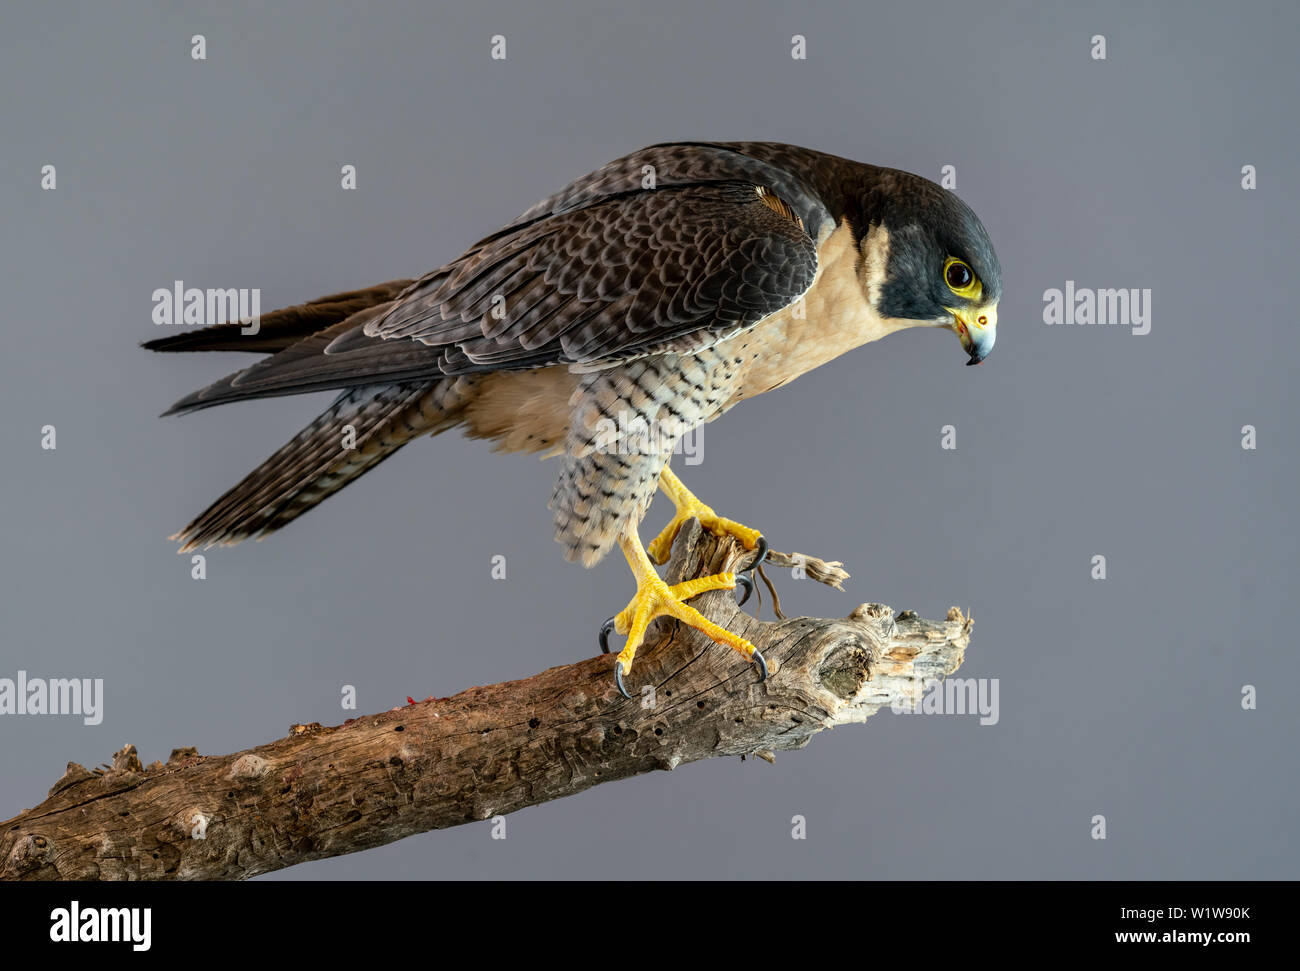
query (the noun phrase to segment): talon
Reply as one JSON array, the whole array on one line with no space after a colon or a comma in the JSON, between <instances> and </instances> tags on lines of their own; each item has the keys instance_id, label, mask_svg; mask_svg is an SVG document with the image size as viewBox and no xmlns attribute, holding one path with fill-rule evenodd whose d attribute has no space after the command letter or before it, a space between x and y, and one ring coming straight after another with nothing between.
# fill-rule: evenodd
<instances>
[{"instance_id":1,"label":"talon","mask_svg":"<svg viewBox=\"0 0 1300 971\"><path fill-rule=\"evenodd\" d=\"M599 640L603 652L609 653L608 636L611 631L627 635L623 649L615 658L614 674L616 686L625 699L632 699L624 683L624 675L629 673L638 650L642 646L649 625L658 617L669 617L701 632L717 643L727 645L751 660L755 652L755 645L711 621L686 602L704 593L716 590L733 590L739 583L744 585L744 603L753 591L752 577L726 572L697 578L670 585L660 578L639 539L634 524L629 524L618 540L637 582L636 593L625 609L602 624ZM760 534L752 530L751 540L757 547ZM760 655L758 662L765 678L766 666Z\"/></svg>"},{"instance_id":2,"label":"talon","mask_svg":"<svg viewBox=\"0 0 1300 971\"><path fill-rule=\"evenodd\" d=\"M752 562L746 568L746 570L753 570L763 563L769 550L769 546L768 542L764 536L760 534L757 540L757 554Z\"/></svg>"},{"instance_id":3,"label":"talon","mask_svg":"<svg viewBox=\"0 0 1300 971\"><path fill-rule=\"evenodd\" d=\"M616 686L621 694L628 700L632 700L632 697L627 690L624 684L623 679L622 662L616 659L614 670Z\"/></svg>"},{"instance_id":4,"label":"talon","mask_svg":"<svg viewBox=\"0 0 1300 971\"><path fill-rule=\"evenodd\" d=\"M765 682L768 677L768 669L764 658L760 651L755 648L751 658L760 668L760 675L757 683Z\"/></svg>"},{"instance_id":5,"label":"talon","mask_svg":"<svg viewBox=\"0 0 1300 971\"><path fill-rule=\"evenodd\" d=\"M754 587L752 578L744 573L734 575L737 586L743 586L744 590L743 597L737 602L737 606L743 606L752 594Z\"/></svg>"}]
</instances>

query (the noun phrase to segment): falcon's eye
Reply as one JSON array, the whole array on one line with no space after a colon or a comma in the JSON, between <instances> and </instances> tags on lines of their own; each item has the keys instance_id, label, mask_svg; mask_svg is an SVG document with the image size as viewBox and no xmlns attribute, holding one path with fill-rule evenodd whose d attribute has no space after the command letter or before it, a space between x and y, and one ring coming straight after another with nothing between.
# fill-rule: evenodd
<instances>
[{"instance_id":1,"label":"falcon's eye","mask_svg":"<svg viewBox=\"0 0 1300 971\"><path fill-rule=\"evenodd\" d=\"M944 272L945 281L950 289L959 296L972 298L977 296L982 287L969 266L964 262L958 259L950 257L945 263Z\"/></svg>"}]
</instances>

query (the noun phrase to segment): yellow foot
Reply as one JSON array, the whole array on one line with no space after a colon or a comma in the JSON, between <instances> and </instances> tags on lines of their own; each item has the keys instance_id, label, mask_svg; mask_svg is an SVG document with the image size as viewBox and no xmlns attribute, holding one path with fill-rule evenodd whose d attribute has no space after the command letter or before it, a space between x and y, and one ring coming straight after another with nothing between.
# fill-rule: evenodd
<instances>
[{"instance_id":1,"label":"yellow foot","mask_svg":"<svg viewBox=\"0 0 1300 971\"><path fill-rule=\"evenodd\" d=\"M608 653L607 637L611 630L627 636L624 648L615 659L615 678L619 691L626 697L631 698L624 685L623 676L628 673L650 623L659 616L671 616L704 633L716 642L731 647L761 667L760 681L767 677L766 662L752 643L712 622L684 602L707 591L735 588L738 578L730 572L698 578L670 586L657 575L633 528L629 535L619 540L637 581L637 592L624 610L603 624L600 638L602 649ZM751 582L747 577L740 577L748 588Z\"/></svg>"},{"instance_id":2,"label":"yellow foot","mask_svg":"<svg viewBox=\"0 0 1300 971\"><path fill-rule=\"evenodd\" d=\"M676 505L676 512L672 520L651 542L646 549L655 563L664 564L669 558L672 546L678 533L685 522L692 518L698 519L703 527L720 536L730 535L740 540L747 549L759 549L760 553L751 566L755 566L763 559L768 545L760 532L735 521L718 516L714 510L692 494L666 465L660 476L660 486Z\"/></svg>"}]
</instances>

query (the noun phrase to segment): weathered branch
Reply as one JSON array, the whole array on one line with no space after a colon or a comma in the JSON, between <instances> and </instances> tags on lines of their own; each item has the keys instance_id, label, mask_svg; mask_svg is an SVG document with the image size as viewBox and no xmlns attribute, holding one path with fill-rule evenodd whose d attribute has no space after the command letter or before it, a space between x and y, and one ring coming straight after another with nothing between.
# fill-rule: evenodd
<instances>
[{"instance_id":1,"label":"weathered branch","mask_svg":"<svg viewBox=\"0 0 1300 971\"><path fill-rule=\"evenodd\" d=\"M843 620L799 618L764 623L741 612L726 591L707 594L693 602L709 616L753 641L768 659L770 678L758 684L754 668L697 632L663 619L654 625L627 681L638 698L628 702L615 691L609 655L547 670L525 680L496 684L348 721L337 727L295 725L288 737L230 756L201 757L192 749L177 749L167 763L142 766L132 745L116 754L112 769L96 773L72 763L42 804L1 824L0 879L240 879L315 859L355 852L423 832L502 815L614 780L720 755L755 755L771 760L773 751L801 748L821 730L863 720L896 698L916 698L925 679L942 677L959 667L972 624L954 607L943 622L928 621L875 604L862 604ZM669 582L727 569L744 556L733 541L716 539L691 521L679 536L668 571ZM845 573L819 561L819 579L834 584Z\"/></svg>"}]
</instances>

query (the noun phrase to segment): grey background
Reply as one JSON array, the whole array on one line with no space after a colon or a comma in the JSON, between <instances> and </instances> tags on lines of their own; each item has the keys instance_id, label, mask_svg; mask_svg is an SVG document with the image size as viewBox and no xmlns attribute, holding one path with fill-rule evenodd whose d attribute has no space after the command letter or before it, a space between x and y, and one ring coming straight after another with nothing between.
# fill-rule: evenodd
<instances>
[{"instance_id":1,"label":"grey background","mask_svg":"<svg viewBox=\"0 0 1300 971\"><path fill-rule=\"evenodd\" d=\"M618 556L590 572L562 562L545 507L555 467L451 436L418 442L270 541L211 553L204 583L164 539L312 418L332 396L262 401L161 421L163 407L250 358L147 355L152 290L171 285L262 287L264 309L430 269L573 178L641 145L682 138L783 140L936 177L947 163L996 242L1006 274L998 346L985 366L968 369L951 333L905 332L847 355L706 428L704 465L681 468L689 485L726 514L762 528L776 546L844 559L854 574L848 594L785 580L787 611L835 617L870 599L936 616L959 603L977 620L962 676L1001 679L1001 722L881 715L767 763L718 760L613 784L511 816L505 842L480 823L282 872L279 878L640 877L1296 878L1295 416L1296 10L1294 4L1146 5L659 2L614 12L590 3L328 4L8 5L0 31L4 319L0 398L2 676L105 677L106 719L93 729L70 717L0 717L0 818L38 802L69 759L93 765L129 740L147 763L181 744L223 754L281 736L292 721L341 722L340 685L356 684L361 712L535 672L595 652L595 627L633 592ZM1072 279L1087 287L1151 287L1152 331L1043 325L1042 292ZM358 191L339 190L342 164L358 165ZM647 538L672 511L660 498L643 530ZM190 34L207 35L208 61L190 60ZM489 557L508 556L509 580L490 580ZM1241 710L1241 685L1259 686L1259 710ZM791 34L808 36L808 60L789 58ZM957 425L958 450L940 450L940 426ZM39 190L44 163L58 166L58 190ZM508 61L487 56L495 33L508 36ZM1244 163L1258 166L1259 190L1239 188ZM1089 58L1092 34L1107 35L1108 60ZM1107 815L1109 839L1089 839L1093 814ZM38 447L45 423L58 426L57 452ZM808 840L789 839L793 814L808 817ZM1258 451L1240 449L1245 423L1259 427ZM1108 557L1109 580L1089 578L1095 553Z\"/></svg>"}]
</instances>

